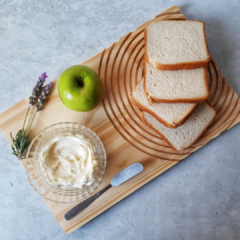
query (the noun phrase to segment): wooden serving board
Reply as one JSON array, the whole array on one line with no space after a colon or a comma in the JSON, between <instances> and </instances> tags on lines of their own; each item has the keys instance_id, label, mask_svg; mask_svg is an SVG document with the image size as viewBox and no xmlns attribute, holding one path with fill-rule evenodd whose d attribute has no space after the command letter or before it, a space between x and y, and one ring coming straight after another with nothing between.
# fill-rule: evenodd
<instances>
[{"instance_id":1,"label":"wooden serving board","mask_svg":"<svg viewBox=\"0 0 240 240\"><path fill-rule=\"evenodd\" d=\"M140 110L131 104L129 96L136 84L142 78L142 61L144 53L144 41L143 32L148 23L153 21L169 19L181 20L185 19L184 15L180 14L180 10L177 6L173 6L157 16L151 21L147 22L132 32L123 37L116 43L81 64L92 67L99 75L103 83L105 91L105 96L103 102L95 109L87 113L74 112L64 107L58 95L57 84L58 78L54 82L54 87L44 110L37 114L33 124L31 134L32 138L42 129L54 123L70 121L79 123L84 125L96 132L104 144L107 154L107 169L103 181L97 191L105 187L117 173L133 163L139 162L143 164L144 168L143 172L116 188L112 188L105 193L83 212L71 221L65 221L63 216L70 209L79 203L61 204L45 200L54 215L64 231L68 233L72 232L121 200L192 153L200 148L224 131L232 127L240 121L240 104L239 99L220 72L213 59L208 68L208 79L211 86L209 102L217 110L217 117L210 127L196 143L188 149L180 152L176 152L169 147L164 140L142 122L140 118ZM28 97L27 97L0 115L0 127L10 144L11 142L9 133L12 131L14 136L21 127L28 105Z\"/></svg>"}]
</instances>

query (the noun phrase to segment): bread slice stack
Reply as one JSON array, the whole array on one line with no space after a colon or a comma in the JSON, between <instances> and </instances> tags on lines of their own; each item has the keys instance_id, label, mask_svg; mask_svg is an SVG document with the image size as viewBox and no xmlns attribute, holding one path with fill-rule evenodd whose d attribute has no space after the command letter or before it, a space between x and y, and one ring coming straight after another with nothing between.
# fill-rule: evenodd
<instances>
[{"instance_id":1,"label":"bread slice stack","mask_svg":"<svg viewBox=\"0 0 240 240\"><path fill-rule=\"evenodd\" d=\"M197 140L213 121L216 115L216 111L206 102L209 96L209 88L207 80L206 69L211 59L208 50L206 39L204 22L198 21L174 21L160 21L149 24L145 31L145 46L144 73L144 77L137 85L131 96L131 101L142 110L142 120L166 140L166 141L174 150L179 151L190 146Z\"/></svg>"}]
</instances>

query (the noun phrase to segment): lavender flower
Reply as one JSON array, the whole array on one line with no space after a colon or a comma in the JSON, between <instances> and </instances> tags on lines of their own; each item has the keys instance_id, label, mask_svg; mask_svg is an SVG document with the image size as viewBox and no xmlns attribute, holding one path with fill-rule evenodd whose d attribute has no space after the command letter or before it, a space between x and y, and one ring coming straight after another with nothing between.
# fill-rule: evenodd
<instances>
[{"instance_id":1,"label":"lavender flower","mask_svg":"<svg viewBox=\"0 0 240 240\"><path fill-rule=\"evenodd\" d=\"M39 78L40 79L44 81L45 81L48 76L47 75L45 71L44 74L43 72Z\"/></svg>"},{"instance_id":2,"label":"lavender flower","mask_svg":"<svg viewBox=\"0 0 240 240\"><path fill-rule=\"evenodd\" d=\"M54 83L50 82L44 90L39 98L38 102L36 106L36 109L32 118L29 126L25 132L25 125L28 114L31 107L36 103L37 99L41 92L41 90L45 81L47 77L47 75L45 71L44 73L42 73L34 88L33 89L32 94L29 98L29 106L26 114L25 117L22 129L19 130L14 138L10 132L10 134L12 141L13 144L11 146L13 151L12 155L13 154L20 160L24 158L31 141L31 137L29 136L29 132L31 128L33 121L35 117L36 113L42 109L42 106Z\"/></svg>"},{"instance_id":3,"label":"lavender flower","mask_svg":"<svg viewBox=\"0 0 240 240\"><path fill-rule=\"evenodd\" d=\"M32 106L36 103L37 99L37 98L39 95L41 91L41 89L45 81L48 76L47 75L45 71L44 73L42 73L34 88L33 89L32 94L29 98L29 105Z\"/></svg>"},{"instance_id":4,"label":"lavender flower","mask_svg":"<svg viewBox=\"0 0 240 240\"><path fill-rule=\"evenodd\" d=\"M41 110L44 103L47 97L48 96L53 85L53 82L50 82L43 91L38 100L38 102L36 106L36 110L39 111Z\"/></svg>"}]
</instances>

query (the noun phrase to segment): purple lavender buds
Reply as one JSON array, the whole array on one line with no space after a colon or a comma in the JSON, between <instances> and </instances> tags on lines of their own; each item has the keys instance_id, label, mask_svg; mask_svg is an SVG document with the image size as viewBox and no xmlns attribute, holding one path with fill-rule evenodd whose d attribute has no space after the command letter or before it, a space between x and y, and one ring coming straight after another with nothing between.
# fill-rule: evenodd
<instances>
[{"instance_id":1,"label":"purple lavender buds","mask_svg":"<svg viewBox=\"0 0 240 240\"><path fill-rule=\"evenodd\" d=\"M29 105L32 106L36 103L37 98L39 95L41 91L41 89L45 81L48 76L47 75L45 71L44 73L42 73L33 89L32 94L29 98Z\"/></svg>"},{"instance_id":2,"label":"purple lavender buds","mask_svg":"<svg viewBox=\"0 0 240 240\"><path fill-rule=\"evenodd\" d=\"M44 103L53 85L53 82L50 82L43 91L41 95L40 94L44 83L47 77L48 77L45 71L44 73L42 73L34 88L33 89L32 94L29 98L29 106L26 114L25 117L22 129L19 130L14 138L10 132L10 134L11 140L12 138L12 143L11 148L12 146L13 154L20 160L21 160L25 157L28 147L30 144L31 139L29 135L29 132L31 128L34 119L37 112L41 110ZM33 115L29 125L26 131L25 130L25 125L28 114L31 107L37 102L37 97L40 95L38 102L36 105L36 109Z\"/></svg>"},{"instance_id":3,"label":"purple lavender buds","mask_svg":"<svg viewBox=\"0 0 240 240\"><path fill-rule=\"evenodd\" d=\"M45 71L44 74L43 72L39 78L40 79L44 81L44 83L47 77L48 77Z\"/></svg>"},{"instance_id":4,"label":"purple lavender buds","mask_svg":"<svg viewBox=\"0 0 240 240\"><path fill-rule=\"evenodd\" d=\"M46 91L47 95L48 95L53 85L53 82L50 82L46 87L44 90L45 93Z\"/></svg>"},{"instance_id":5,"label":"purple lavender buds","mask_svg":"<svg viewBox=\"0 0 240 240\"><path fill-rule=\"evenodd\" d=\"M38 102L36 106L36 110L39 111L41 110L44 103L46 99L50 92L53 85L53 82L50 82L43 91L38 100Z\"/></svg>"}]
</instances>

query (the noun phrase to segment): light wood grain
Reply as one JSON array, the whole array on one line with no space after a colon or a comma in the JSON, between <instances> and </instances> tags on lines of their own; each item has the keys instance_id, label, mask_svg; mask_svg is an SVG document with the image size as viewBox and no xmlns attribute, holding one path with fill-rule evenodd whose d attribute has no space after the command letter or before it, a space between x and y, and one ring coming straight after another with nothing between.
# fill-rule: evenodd
<instances>
[{"instance_id":1,"label":"light wood grain","mask_svg":"<svg viewBox=\"0 0 240 240\"><path fill-rule=\"evenodd\" d=\"M61 204L45 200L64 231L68 233L72 232L121 200L154 178L173 166L193 152L197 150L224 131L237 124L240 120L240 103L237 96L228 84L226 79L222 76L215 62L213 60L208 68L208 79L211 86L209 100L210 104L217 110L217 117L213 123L203 135L191 148L178 152L176 152L169 147L164 140L142 122L140 116L141 112L138 108L132 105L129 97L136 84L142 78L142 61L144 53L144 47L143 30L151 21L149 21L136 29L133 33L130 33L123 37L116 43L82 63L94 69L99 74L104 86L105 96L103 102L95 109L87 113L74 112L64 107L59 97L57 89L57 83L58 79L54 80L54 87L44 110L37 114L32 128L31 135L33 137L42 129L54 123L68 121L80 123L90 128L97 133L104 144L107 154L107 169L104 179L97 191L108 185L113 177L120 171L126 167L136 162L142 163L144 167L144 171L120 186L109 190L98 199L92 205L79 215L70 221L65 221L63 217L66 212L78 203L66 204ZM28 97L21 101L0 115L0 127L7 140L11 143L9 134L11 130L15 134L21 127L28 105ZM157 16L153 21L168 19L185 19L184 15L180 14L180 10L177 6L173 6Z\"/></svg>"}]
</instances>

